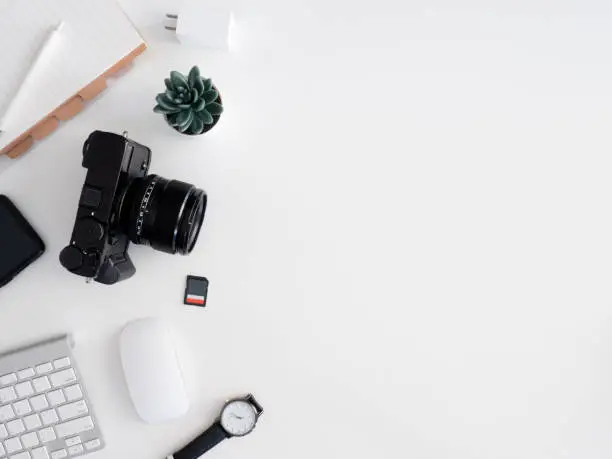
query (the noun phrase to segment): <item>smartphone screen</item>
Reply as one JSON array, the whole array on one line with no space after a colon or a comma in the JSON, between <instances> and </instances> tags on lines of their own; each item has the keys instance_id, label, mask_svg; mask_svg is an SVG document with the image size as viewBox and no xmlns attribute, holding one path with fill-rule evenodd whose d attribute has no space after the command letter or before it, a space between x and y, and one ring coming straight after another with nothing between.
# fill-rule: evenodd
<instances>
[{"instance_id":1,"label":"smartphone screen","mask_svg":"<svg viewBox=\"0 0 612 459\"><path fill-rule=\"evenodd\" d=\"M44 244L31 226L25 219L10 200L6 196L0 195L0 287L7 283L20 272L39 257L45 250Z\"/></svg>"}]
</instances>

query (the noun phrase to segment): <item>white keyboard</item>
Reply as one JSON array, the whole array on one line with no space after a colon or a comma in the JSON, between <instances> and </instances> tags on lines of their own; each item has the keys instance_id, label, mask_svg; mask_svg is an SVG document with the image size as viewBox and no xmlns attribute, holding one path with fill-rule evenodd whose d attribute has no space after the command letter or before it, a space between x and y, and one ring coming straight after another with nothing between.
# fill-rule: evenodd
<instances>
[{"instance_id":1,"label":"white keyboard","mask_svg":"<svg viewBox=\"0 0 612 459\"><path fill-rule=\"evenodd\" d=\"M71 351L69 336L64 336L5 354L0 355L0 459L60 459L81 456L104 448L104 442L96 420L82 380L77 369Z\"/></svg>"}]
</instances>

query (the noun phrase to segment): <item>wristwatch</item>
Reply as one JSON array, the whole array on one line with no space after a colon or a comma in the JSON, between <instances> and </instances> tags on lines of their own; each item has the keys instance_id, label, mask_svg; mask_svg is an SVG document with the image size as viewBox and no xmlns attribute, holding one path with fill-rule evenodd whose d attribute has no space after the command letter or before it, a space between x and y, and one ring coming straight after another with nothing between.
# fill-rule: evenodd
<instances>
[{"instance_id":1,"label":"wristwatch","mask_svg":"<svg viewBox=\"0 0 612 459\"><path fill-rule=\"evenodd\" d=\"M263 412L261 405L257 402L252 394L227 401L222 409L219 417L212 426L186 446L179 451L167 457L167 459L196 459L215 446L227 438L244 436L252 432L256 425L259 418Z\"/></svg>"}]
</instances>

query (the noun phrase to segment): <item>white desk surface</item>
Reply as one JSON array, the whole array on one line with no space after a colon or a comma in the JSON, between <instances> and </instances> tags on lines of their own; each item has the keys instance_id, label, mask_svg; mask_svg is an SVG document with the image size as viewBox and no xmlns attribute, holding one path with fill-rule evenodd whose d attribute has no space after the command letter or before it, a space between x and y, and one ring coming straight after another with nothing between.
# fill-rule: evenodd
<instances>
[{"instance_id":1,"label":"white desk surface","mask_svg":"<svg viewBox=\"0 0 612 459\"><path fill-rule=\"evenodd\" d=\"M460 9L450 0L426 7L423 2L274 1L234 2L238 26L234 53L185 49L161 28L161 17L172 8L164 2L122 1L151 46L132 69L80 115L0 175L0 191L11 196L47 242L47 254L0 292L0 348L8 348L69 330L77 334L76 352L109 445L99 458L161 459L211 424L225 398L252 390L267 409L254 435L229 441L207 454L212 458L609 459L612 455L612 221L612 66L610 57L612 11L601 2L498 2L495 8L473 0ZM130 252L138 270L136 277L112 287L90 284L64 271L56 260L70 233L85 172L80 166L81 144L93 129L123 132L154 149L151 172L201 185L209 194L209 209L199 244L190 257L174 257L133 245ZM147 315L163 316L175 327L192 359L187 371L193 404L187 418L161 426L147 426L138 420L127 396L117 352L117 336L125 321ZM180 137L150 110L168 72L197 64L221 89L227 111L218 127L201 138ZM202 311L181 304L186 274L206 275L211 281L209 306Z\"/></svg>"}]
</instances>

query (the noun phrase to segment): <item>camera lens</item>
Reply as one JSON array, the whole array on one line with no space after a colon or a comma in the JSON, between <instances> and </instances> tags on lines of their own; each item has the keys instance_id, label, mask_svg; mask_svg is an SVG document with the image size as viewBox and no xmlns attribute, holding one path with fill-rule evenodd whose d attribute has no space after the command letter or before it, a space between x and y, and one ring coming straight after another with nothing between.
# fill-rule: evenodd
<instances>
[{"instance_id":1,"label":"camera lens","mask_svg":"<svg viewBox=\"0 0 612 459\"><path fill-rule=\"evenodd\" d=\"M129 184L119 204L118 215L118 224L121 231L128 235L131 241L137 244L148 245L157 250L173 254L177 253L188 254L193 250L203 222L207 201L207 197L204 191L190 184L176 180L168 180L155 174L142 178L136 178Z\"/></svg>"}]
</instances>

